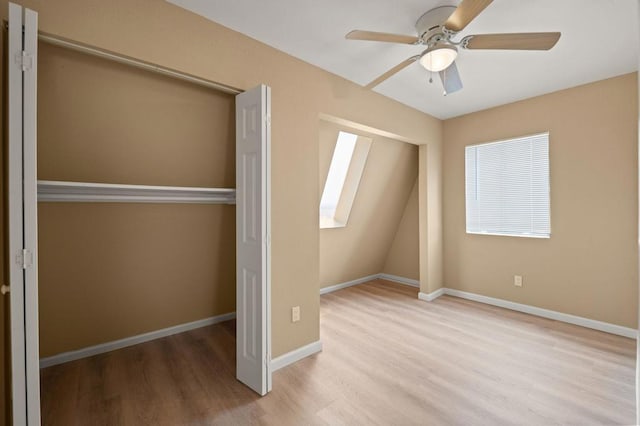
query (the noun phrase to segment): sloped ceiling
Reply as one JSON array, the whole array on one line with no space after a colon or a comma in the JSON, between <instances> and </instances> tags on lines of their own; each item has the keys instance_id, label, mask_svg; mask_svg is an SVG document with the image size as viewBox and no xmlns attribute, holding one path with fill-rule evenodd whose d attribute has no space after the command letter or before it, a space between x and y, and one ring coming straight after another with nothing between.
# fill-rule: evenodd
<instances>
[{"instance_id":1,"label":"sloped ceiling","mask_svg":"<svg viewBox=\"0 0 640 426\"><path fill-rule=\"evenodd\" d=\"M638 2L633 0L495 0L492 4L463 31L460 35L506 32L562 31L562 36L555 48L548 52L490 51L462 51L457 62L464 85L464 90L444 97L438 77L429 85L427 71L415 63L373 90L438 118L444 119L634 71L638 69ZM323 1L301 0L297 1L277 0L266 1L248 0L167 0L173 3L363 86L403 60L422 51L422 47L370 42L345 40L344 35L352 29L361 29L415 35L414 23L424 12L438 6L459 4L459 0L357 0L353 1L327 0Z\"/></svg>"},{"instance_id":2,"label":"sloped ceiling","mask_svg":"<svg viewBox=\"0 0 640 426\"><path fill-rule=\"evenodd\" d=\"M383 272L388 254L398 230L408 199L418 175L418 146L360 132L353 132L371 137L373 141L346 228L320 229L320 288ZM341 129L332 124L321 122L319 136L319 195L323 190L339 130L351 131L347 128Z\"/></svg>"}]
</instances>

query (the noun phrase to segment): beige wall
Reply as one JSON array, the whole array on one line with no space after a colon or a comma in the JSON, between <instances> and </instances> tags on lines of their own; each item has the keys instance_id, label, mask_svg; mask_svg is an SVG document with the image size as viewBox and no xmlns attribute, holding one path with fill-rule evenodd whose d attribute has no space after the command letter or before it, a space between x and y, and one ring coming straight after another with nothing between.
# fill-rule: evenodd
<instances>
[{"instance_id":1,"label":"beige wall","mask_svg":"<svg viewBox=\"0 0 640 426\"><path fill-rule=\"evenodd\" d=\"M235 211L233 206L199 205L39 203L40 352L43 357L235 311ZM65 49L39 43L38 179L138 184L227 187L235 187L234 97Z\"/></svg>"},{"instance_id":2,"label":"beige wall","mask_svg":"<svg viewBox=\"0 0 640 426\"><path fill-rule=\"evenodd\" d=\"M39 207L40 353L44 357L229 312L235 311L235 212L234 206L166 204L41 203Z\"/></svg>"},{"instance_id":3,"label":"beige wall","mask_svg":"<svg viewBox=\"0 0 640 426\"><path fill-rule=\"evenodd\" d=\"M446 121L444 209L445 225L445 285L452 287L635 327L637 291L636 147L637 105L634 76L625 76ZM319 180L317 139L320 113L388 132L415 143L430 143L429 176L435 194L442 185L439 148L442 137L442 122L376 94L163 1L25 0L17 2L39 11L41 30L244 89L263 83L272 86L273 246L272 320L274 357L318 339L319 237L318 220ZM539 131L551 130L552 216L553 237L549 241L465 235L464 228L463 146L469 144ZM59 225L68 224L68 215L77 215L81 231L98 237L88 218L123 214L131 206L115 205L109 207L90 205L65 213L66 206L42 205L42 235L60 233ZM69 175L65 167L38 170L46 176L89 179L104 176L153 184L163 179L181 185L172 172L140 175L125 157L110 157L124 163L123 168L84 167ZM228 214L223 206L218 213L203 213L199 207L179 212L164 207L153 211L160 217L155 224L168 227L175 215L204 215L212 223ZM213 182L216 178L206 172L180 176L180 182ZM290 306L302 307L302 321L292 324L289 318ZM137 245L154 234L152 225L139 231ZM512 274L524 274L524 287L518 289L512 286ZM439 205L431 203L433 223L437 226ZM0 16L6 20L7 1L1 1ZM130 153L132 164L146 153ZM97 130L93 136L101 137L111 126ZM166 159L152 158L154 165L166 164ZM91 151L73 160L91 157ZM122 235L124 228L111 227ZM81 280L77 280L75 289L81 289ZM53 152L48 155L66 162ZM185 319L172 316L171 322Z\"/></svg>"},{"instance_id":4,"label":"beige wall","mask_svg":"<svg viewBox=\"0 0 640 426\"><path fill-rule=\"evenodd\" d=\"M347 81L177 7L159 0L116 1L80 0L49 1L41 0L24 0L18 2L39 12L39 24L42 31L78 41L243 89L248 89L263 82L272 88L272 357L277 356L319 339L319 308L318 149L317 145L319 116L325 114L385 131L414 143L441 144L442 125L440 121ZM290 322L290 307L301 306L301 320L295 324ZM7 1L1 1L0 14L6 19ZM130 169L121 176L134 176L136 172ZM84 170L86 176L91 176L92 170Z\"/></svg>"},{"instance_id":5,"label":"beige wall","mask_svg":"<svg viewBox=\"0 0 640 426\"><path fill-rule=\"evenodd\" d=\"M637 216L638 190L637 172L638 114L637 77L634 73L447 120L444 124L444 215L445 219L444 268L446 286L452 288L531 305L634 328L637 324L638 277ZM464 149L466 145L530 134L544 131L550 131L551 239L535 239L465 234L464 170ZM513 286L514 274L523 275L524 287Z\"/></svg>"},{"instance_id":6,"label":"beige wall","mask_svg":"<svg viewBox=\"0 0 640 426\"><path fill-rule=\"evenodd\" d=\"M38 104L38 179L161 185L219 187L235 187L235 104L233 96L131 67L39 42Z\"/></svg>"},{"instance_id":7,"label":"beige wall","mask_svg":"<svg viewBox=\"0 0 640 426\"><path fill-rule=\"evenodd\" d=\"M443 236L444 236L442 203L443 195L443 182L438 171L442 169L442 144L420 145L418 157L418 226L420 262L420 293L430 294L444 286L443 257Z\"/></svg>"},{"instance_id":8,"label":"beige wall","mask_svg":"<svg viewBox=\"0 0 640 426\"><path fill-rule=\"evenodd\" d=\"M337 284L382 272L389 252L418 172L417 156L418 150L417 146L343 127L342 130L369 137L373 140L346 228L320 229L320 288ZM318 204L323 189L340 128L332 124L322 122L320 126L319 151L320 172Z\"/></svg>"},{"instance_id":9,"label":"beige wall","mask_svg":"<svg viewBox=\"0 0 640 426\"><path fill-rule=\"evenodd\" d=\"M415 280L419 280L420 276L419 242L418 223L418 181L416 177L411 192L405 206L403 214L387 256L383 270L384 273L398 276Z\"/></svg>"}]
</instances>

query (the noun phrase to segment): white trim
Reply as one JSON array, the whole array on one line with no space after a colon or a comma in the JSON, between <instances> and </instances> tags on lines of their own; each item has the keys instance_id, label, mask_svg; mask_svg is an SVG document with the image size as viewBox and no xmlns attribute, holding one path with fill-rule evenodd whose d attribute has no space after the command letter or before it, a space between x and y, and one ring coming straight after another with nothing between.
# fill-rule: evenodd
<instances>
[{"instance_id":1,"label":"white trim","mask_svg":"<svg viewBox=\"0 0 640 426\"><path fill-rule=\"evenodd\" d=\"M384 273L380 273L378 277L380 279L382 279L414 287L419 288L420 284L418 280L411 279L399 276Z\"/></svg>"},{"instance_id":2,"label":"white trim","mask_svg":"<svg viewBox=\"0 0 640 426\"><path fill-rule=\"evenodd\" d=\"M496 236L519 237L523 238L546 239L550 239L550 234L543 234L545 235L539 234L540 235L534 234L529 234L521 233L523 234L512 233L504 232L506 233L492 232L470 231L467 230L466 233L472 235L481 235Z\"/></svg>"},{"instance_id":3,"label":"white trim","mask_svg":"<svg viewBox=\"0 0 640 426\"><path fill-rule=\"evenodd\" d=\"M630 328L600 321L546 309L481 295L448 288L441 288L430 293L419 292L417 297L421 300L430 302L443 295L448 295L517 311L572 324L630 338L636 339L638 334L637 330ZM380 273L324 288L319 289L321 295L377 279L382 279L398 283L415 287L419 287L419 281L384 273Z\"/></svg>"},{"instance_id":4,"label":"white trim","mask_svg":"<svg viewBox=\"0 0 640 426\"><path fill-rule=\"evenodd\" d=\"M78 182L38 180L38 201L55 202L123 202L146 203L172 203L235 204L235 189L225 188L183 187L118 184Z\"/></svg>"},{"instance_id":5,"label":"white trim","mask_svg":"<svg viewBox=\"0 0 640 426\"><path fill-rule=\"evenodd\" d=\"M320 295L326 294L332 292L352 286L360 284L377 279L379 278L380 274L371 275L346 282L326 287L320 289Z\"/></svg>"},{"instance_id":6,"label":"white trim","mask_svg":"<svg viewBox=\"0 0 640 426\"><path fill-rule=\"evenodd\" d=\"M630 328L613 324L546 309L477 294L454 289L446 288L444 294L491 305L513 310L580 326L630 338L637 339L637 330Z\"/></svg>"},{"instance_id":7,"label":"white trim","mask_svg":"<svg viewBox=\"0 0 640 426\"><path fill-rule=\"evenodd\" d=\"M421 301L422 300L430 302L445 294L445 288L440 288L440 289L433 291L435 292L427 293L419 292L418 297Z\"/></svg>"},{"instance_id":8,"label":"white trim","mask_svg":"<svg viewBox=\"0 0 640 426\"><path fill-rule=\"evenodd\" d=\"M100 344L73 351L63 353L49 357L40 359L40 368L44 368L96 355L131 346L183 332L199 328L234 319L236 315L234 311L230 313L224 314L188 323L178 325L159 330L133 336L118 340Z\"/></svg>"},{"instance_id":9,"label":"white trim","mask_svg":"<svg viewBox=\"0 0 640 426\"><path fill-rule=\"evenodd\" d=\"M345 288L378 279L382 279L405 285L419 288L419 281L399 276L382 273L378 273L364 277L330 286L326 287L320 289L320 295L326 294L332 292Z\"/></svg>"},{"instance_id":10,"label":"white trim","mask_svg":"<svg viewBox=\"0 0 640 426\"><path fill-rule=\"evenodd\" d=\"M276 358L271 360L270 366L272 372L276 371L300 360L304 358L320 352L322 351L322 342L318 340L289 352L282 355Z\"/></svg>"},{"instance_id":11,"label":"white trim","mask_svg":"<svg viewBox=\"0 0 640 426\"><path fill-rule=\"evenodd\" d=\"M443 295L448 295L474 301L517 311L597 330L634 339L637 339L638 331L635 329L595 320L533 306L490 297L468 292L447 288L441 288L430 293L419 292L417 297L421 300L430 302ZM320 289L320 295L328 293L377 279L382 279L419 288L419 281L384 273L380 273Z\"/></svg>"}]
</instances>

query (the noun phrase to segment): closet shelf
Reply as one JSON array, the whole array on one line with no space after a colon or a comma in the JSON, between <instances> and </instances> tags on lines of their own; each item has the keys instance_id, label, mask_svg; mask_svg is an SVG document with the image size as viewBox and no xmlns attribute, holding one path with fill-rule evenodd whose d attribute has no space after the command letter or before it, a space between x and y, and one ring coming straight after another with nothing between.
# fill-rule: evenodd
<instances>
[{"instance_id":1,"label":"closet shelf","mask_svg":"<svg viewBox=\"0 0 640 426\"><path fill-rule=\"evenodd\" d=\"M58 181L38 180L38 201L45 202L110 202L119 203L123 202L134 203L185 203L208 204L235 204L235 189L223 188L185 187L137 185Z\"/></svg>"}]
</instances>

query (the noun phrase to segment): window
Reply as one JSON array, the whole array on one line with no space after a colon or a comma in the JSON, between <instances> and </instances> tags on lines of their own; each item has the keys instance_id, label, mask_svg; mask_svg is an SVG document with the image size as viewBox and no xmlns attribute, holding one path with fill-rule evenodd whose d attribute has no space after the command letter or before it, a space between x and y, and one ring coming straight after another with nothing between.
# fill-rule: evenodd
<instances>
[{"instance_id":1,"label":"window","mask_svg":"<svg viewBox=\"0 0 640 426\"><path fill-rule=\"evenodd\" d=\"M543 238L550 238L550 219L548 133L534 135L497 142L469 146L465 148L466 191L466 233L504 235Z\"/></svg>"},{"instance_id":2,"label":"window","mask_svg":"<svg viewBox=\"0 0 640 426\"><path fill-rule=\"evenodd\" d=\"M320 203L320 228L334 228L346 226L364 168L371 143L371 139L342 131L339 132Z\"/></svg>"}]
</instances>

